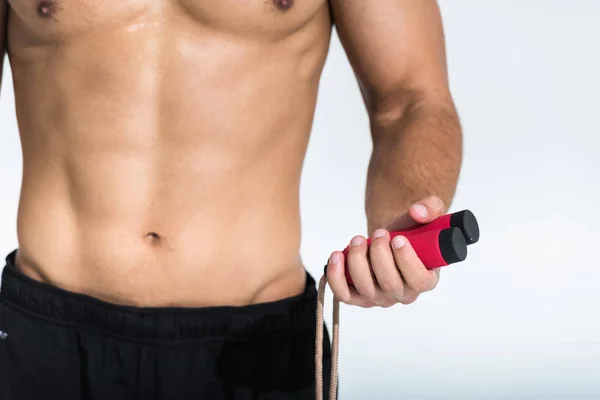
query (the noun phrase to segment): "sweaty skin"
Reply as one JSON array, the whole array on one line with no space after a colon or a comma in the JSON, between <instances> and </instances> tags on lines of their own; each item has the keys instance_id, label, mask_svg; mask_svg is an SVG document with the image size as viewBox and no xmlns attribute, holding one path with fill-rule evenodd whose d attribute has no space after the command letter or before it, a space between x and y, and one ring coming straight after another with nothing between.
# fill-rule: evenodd
<instances>
[{"instance_id":1,"label":"sweaty skin","mask_svg":"<svg viewBox=\"0 0 600 400\"><path fill-rule=\"evenodd\" d=\"M446 87L443 50L428 42L427 33L395 52L400 57L411 57L411 50L423 44L429 46L411 67L423 71L415 81L405 60L398 63L398 71L379 70L358 59L391 53L393 49L366 44L368 27L391 25L380 18L390 14L398 26L387 33L403 37L409 16L424 12L413 0L392 2L371 16L360 8L317 0L103 0L8 0L0 0L3 37L13 76L17 116L23 151L23 178L17 223L19 247L17 265L24 273L37 280L114 303L141 306L185 306L240 305L274 300L300 293L306 283L300 252L299 182L314 113L320 76L327 55L334 11L340 34L359 77L371 117L381 116L387 130L417 98L398 89L413 81L418 94L437 93L434 99L451 104ZM385 180L373 178L372 185L383 191ZM370 25L352 29L363 15ZM399 209L380 219L382 227ZM453 188L455 171L451 169L449 186ZM438 12L428 0L427 12Z\"/></svg>"}]
</instances>

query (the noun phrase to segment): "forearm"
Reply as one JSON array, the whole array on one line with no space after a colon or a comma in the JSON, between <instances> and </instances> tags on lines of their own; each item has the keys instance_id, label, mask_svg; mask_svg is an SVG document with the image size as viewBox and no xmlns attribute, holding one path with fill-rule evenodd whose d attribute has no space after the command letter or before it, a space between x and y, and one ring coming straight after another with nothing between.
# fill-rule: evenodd
<instances>
[{"instance_id":1,"label":"forearm","mask_svg":"<svg viewBox=\"0 0 600 400\"><path fill-rule=\"evenodd\" d=\"M434 195L440 197L448 209L454 196L462 161L462 134L458 116L451 100L436 101L423 101L414 104L399 112L371 113L371 127L373 139L373 151L368 171L366 195L366 212L369 234L378 228L394 229L394 225L410 205L428 196Z\"/></svg>"}]
</instances>

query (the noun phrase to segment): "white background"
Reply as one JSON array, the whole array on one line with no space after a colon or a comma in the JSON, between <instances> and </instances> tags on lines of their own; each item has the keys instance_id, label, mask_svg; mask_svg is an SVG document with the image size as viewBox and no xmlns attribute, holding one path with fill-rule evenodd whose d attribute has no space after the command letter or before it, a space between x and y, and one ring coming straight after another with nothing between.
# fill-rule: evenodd
<instances>
[{"instance_id":1,"label":"white background","mask_svg":"<svg viewBox=\"0 0 600 400\"><path fill-rule=\"evenodd\" d=\"M600 1L442 0L441 5L445 25L451 82L465 133L465 159L453 210L469 208L479 217L482 233L481 242L471 247L467 261L444 269L439 287L410 306L383 310L342 307L340 399L600 399L600 257L596 253L600 247L600 111ZM355 80L336 36L323 76L317 112L302 181L303 258L313 274L318 276L331 250L343 248L354 234L365 234L364 197L366 170L371 148L367 118ZM14 111L11 78L7 64L0 106L0 253L5 254L17 247L15 224L21 173L21 156ZM329 317L332 304L328 301L325 315Z\"/></svg>"}]
</instances>

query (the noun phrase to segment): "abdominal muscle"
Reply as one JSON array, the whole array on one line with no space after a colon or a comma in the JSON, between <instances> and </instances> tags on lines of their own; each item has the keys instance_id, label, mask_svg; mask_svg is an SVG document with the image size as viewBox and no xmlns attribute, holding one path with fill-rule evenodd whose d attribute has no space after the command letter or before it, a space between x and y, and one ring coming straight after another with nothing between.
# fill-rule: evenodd
<instances>
[{"instance_id":1,"label":"abdominal muscle","mask_svg":"<svg viewBox=\"0 0 600 400\"><path fill-rule=\"evenodd\" d=\"M113 303L138 306L185 306L242 305L280 299L301 293L305 284L305 272L300 257L299 181L315 104L319 74L325 58L326 46L308 49L290 40L288 47L274 44L266 51L257 40L212 36L206 32L190 37L190 29L167 27L146 22L146 27L124 36L119 28L70 41L24 46L14 31L19 27L9 26L9 51L14 80L17 114L23 149L23 181L18 216L18 269L37 280ZM326 26L307 33L306 43L320 35L319 42L329 39Z\"/></svg>"},{"instance_id":2,"label":"abdominal muscle","mask_svg":"<svg viewBox=\"0 0 600 400\"><path fill-rule=\"evenodd\" d=\"M66 160L46 161L49 171L29 171L31 178L25 175L18 220L19 251L18 265L22 271L33 278L74 292L83 293L114 303L142 306L185 306L240 305L273 300L299 293L303 288L304 271L298 255L299 239L299 221L293 188L281 188L279 193L257 180L251 173L239 172L240 180L230 178L231 171L223 173L218 182L213 171L211 178L187 171L174 172L177 182L162 181L131 170L132 161L111 159L96 163L98 169L87 171L51 170L50 163L63 164ZM82 187L64 175L89 175L88 184ZM163 170L159 175L171 173Z\"/></svg>"}]
</instances>

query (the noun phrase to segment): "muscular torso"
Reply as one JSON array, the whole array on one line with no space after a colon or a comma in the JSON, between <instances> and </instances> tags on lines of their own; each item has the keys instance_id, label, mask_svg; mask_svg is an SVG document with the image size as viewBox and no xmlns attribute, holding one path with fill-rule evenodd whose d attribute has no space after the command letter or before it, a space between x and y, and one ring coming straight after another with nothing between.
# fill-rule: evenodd
<instances>
[{"instance_id":1,"label":"muscular torso","mask_svg":"<svg viewBox=\"0 0 600 400\"><path fill-rule=\"evenodd\" d=\"M299 181L315 105L319 80L327 52L332 25L326 0L54 0L9 0L8 51L13 74L17 114L23 149L23 182L18 217L18 267L34 278L70 290L116 303L146 306L197 306L223 304L238 305L272 300L300 293L305 282L300 256Z\"/></svg>"}]
</instances>

